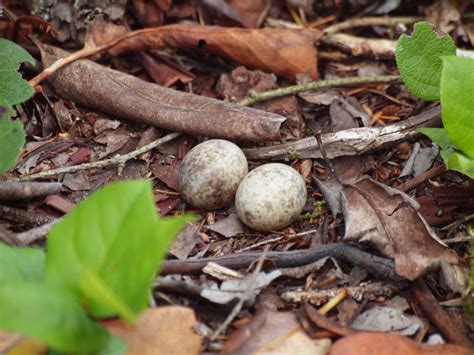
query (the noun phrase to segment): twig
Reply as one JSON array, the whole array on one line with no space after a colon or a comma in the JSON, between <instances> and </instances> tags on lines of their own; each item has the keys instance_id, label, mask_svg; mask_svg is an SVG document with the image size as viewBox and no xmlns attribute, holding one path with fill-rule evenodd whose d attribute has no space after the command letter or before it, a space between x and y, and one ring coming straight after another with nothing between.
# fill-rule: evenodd
<instances>
[{"instance_id":1,"label":"twig","mask_svg":"<svg viewBox=\"0 0 474 355\"><path fill-rule=\"evenodd\" d=\"M334 243L332 244L320 245L311 249L288 251L272 251L268 252L266 258L271 264L277 268L288 267L296 267L312 263L327 256L334 257L354 265L358 265L374 275L382 279L401 280L402 278L395 273L393 260L373 255L349 244L345 243ZM162 263L161 271L161 275L172 274L190 274L199 272L211 261L232 269L242 269L247 267L258 260L261 255L261 252L247 252L245 253L231 254L223 256L198 259L176 260L167 260Z\"/></svg>"},{"instance_id":2,"label":"twig","mask_svg":"<svg viewBox=\"0 0 474 355\"><path fill-rule=\"evenodd\" d=\"M393 17L379 16L377 17L370 17L354 18L329 26L323 30L326 33L335 33L344 30L357 27L378 26L384 26L391 27L397 24L411 24L424 19L420 17Z\"/></svg>"},{"instance_id":3,"label":"twig","mask_svg":"<svg viewBox=\"0 0 474 355\"><path fill-rule=\"evenodd\" d=\"M303 308L310 320L317 326L339 336L345 336L358 333L358 332L347 327L342 326L333 321L320 313L312 306L308 303L305 302L303 305Z\"/></svg>"},{"instance_id":4,"label":"twig","mask_svg":"<svg viewBox=\"0 0 474 355\"><path fill-rule=\"evenodd\" d=\"M0 200L18 200L34 198L46 196L55 194L61 191L62 187L62 183L52 182L29 182L25 183L11 182L0 182Z\"/></svg>"},{"instance_id":5,"label":"twig","mask_svg":"<svg viewBox=\"0 0 474 355\"><path fill-rule=\"evenodd\" d=\"M436 177L445 173L446 171L446 167L444 164L440 164L413 178L395 187L399 190L405 192L410 190L416 187L425 181Z\"/></svg>"},{"instance_id":6,"label":"twig","mask_svg":"<svg viewBox=\"0 0 474 355\"><path fill-rule=\"evenodd\" d=\"M45 238L48 233L53 226L62 219L58 219L35 228L33 228L24 232L16 234L16 238L22 246L33 244L32 243L44 238Z\"/></svg>"},{"instance_id":7,"label":"twig","mask_svg":"<svg viewBox=\"0 0 474 355\"><path fill-rule=\"evenodd\" d=\"M47 177L58 175L58 174L74 172L83 170L96 169L115 165L122 166L129 160L133 159L146 152L174 139L181 135L181 133L171 133L131 152L123 155L117 155L112 158L101 160L99 161L72 166L54 169L34 174L22 176L8 180L11 181L24 181Z\"/></svg>"},{"instance_id":8,"label":"twig","mask_svg":"<svg viewBox=\"0 0 474 355\"><path fill-rule=\"evenodd\" d=\"M253 91L250 92L248 96L238 103L243 106L248 106L260 101L264 101L270 99L287 95L296 94L307 91L330 88L332 87L356 85L366 84L385 83L397 80L400 77L396 75L386 75L384 76L352 77L315 81L309 83L290 86L258 93Z\"/></svg>"},{"instance_id":9,"label":"twig","mask_svg":"<svg viewBox=\"0 0 474 355\"><path fill-rule=\"evenodd\" d=\"M55 220L55 218L50 217L33 212L29 212L24 210L6 206L0 205L0 216L5 219L16 222L34 225L40 225L51 222Z\"/></svg>"},{"instance_id":10,"label":"twig","mask_svg":"<svg viewBox=\"0 0 474 355\"><path fill-rule=\"evenodd\" d=\"M265 256L268 250L268 245L267 247L260 256L257 264L253 272L249 281L248 286L244 293L238 296L240 299L226 319L215 331L210 338L211 341L214 341L220 334L226 330L229 325L235 318L241 310L245 302L250 298L254 291L254 286L256 282L258 276L262 268L263 264L265 260Z\"/></svg>"},{"instance_id":11,"label":"twig","mask_svg":"<svg viewBox=\"0 0 474 355\"><path fill-rule=\"evenodd\" d=\"M107 50L113 47L121 42L130 38L142 36L144 33L152 31L157 29L146 29L135 31L129 32L125 34L102 45L91 48L85 47L80 50L75 52L64 58L59 59L50 66L45 69L40 73L29 81L28 83L34 88L40 84L44 80L49 78L53 74L60 69L69 64L77 60L91 56ZM34 38L30 37L30 38L40 49L41 47Z\"/></svg>"},{"instance_id":12,"label":"twig","mask_svg":"<svg viewBox=\"0 0 474 355\"><path fill-rule=\"evenodd\" d=\"M359 302L363 300L368 300L373 301L380 300L381 297L388 299L407 286L407 283L402 282L394 283L389 283L375 282L373 283L364 283L359 286L350 286L352 287L325 289L321 290L295 291L286 291L281 294L282 299L288 302L296 303L303 302L309 302L318 306L327 302L331 299L340 294L341 290L345 289L350 297Z\"/></svg>"},{"instance_id":13,"label":"twig","mask_svg":"<svg viewBox=\"0 0 474 355\"><path fill-rule=\"evenodd\" d=\"M459 328L452 318L448 314L440 305L425 283L422 279L418 279L413 285L411 292L414 297L426 316L441 333L445 336L447 340L456 344L471 347L473 346L471 342Z\"/></svg>"}]
</instances>

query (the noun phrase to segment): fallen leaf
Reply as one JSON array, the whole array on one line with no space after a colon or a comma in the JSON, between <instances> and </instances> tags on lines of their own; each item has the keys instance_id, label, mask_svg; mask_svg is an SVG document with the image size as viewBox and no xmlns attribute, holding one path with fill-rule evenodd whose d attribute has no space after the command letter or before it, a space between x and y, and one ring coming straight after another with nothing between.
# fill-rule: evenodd
<instances>
[{"instance_id":1,"label":"fallen leaf","mask_svg":"<svg viewBox=\"0 0 474 355\"><path fill-rule=\"evenodd\" d=\"M273 312L263 309L258 316L256 316L245 326L233 332L222 350L223 355L231 353L234 355L247 354L273 354L326 355L332 342L328 339L313 340L304 332L297 320L294 312ZM243 336L246 332L247 337Z\"/></svg>"},{"instance_id":2,"label":"fallen leaf","mask_svg":"<svg viewBox=\"0 0 474 355\"><path fill-rule=\"evenodd\" d=\"M183 229L177 236L174 241L169 250L169 253L173 255L179 259L186 259L196 244L198 237L199 223L188 223Z\"/></svg>"},{"instance_id":3,"label":"fallen leaf","mask_svg":"<svg viewBox=\"0 0 474 355\"><path fill-rule=\"evenodd\" d=\"M211 225L207 225L207 229L218 233L222 235L227 238L240 234L245 233L246 229L245 227L238 217L236 213L233 213L227 217Z\"/></svg>"},{"instance_id":4,"label":"fallen leaf","mask_svg":"<svg viewBox=\"0 0 474 355\"><path fill-rule=\"evenodd\" d=\"M417 210L420 206L411 197L397 190L384 185L365 176L355 184L345 186L343 190L344 196L342 207L346 228L344 240L368 243L374 247L383 255L395 259L395 269L398 274L410 280L414 280L428 271L439 267L442 260L450 264L457 264L457 255L446 247L446 246L429 227L426 222Z\"/></svg>"},{"instance_id":5,"label":"fallen leaf","mask_svg":"<svg viewBox=\"0 0 474 355\"><path fill-rule=\"evenodd\" d=\"M240 16L241 22L244 27L250 28L255 27L259 20L268 2L265 0L230 0L229 2L236 10Z\"/></svg>"},{"instance_id":6,"label":"fallen leaf","mask_svg":"<svg viewBox=\"0 0 474 355\"><path fill-rule=\"evenodd\" d=\"M400 331L402 335L410 336L415 334L423 325L423 323L417 316L408 316L403 313L403 311L388 307L374 307L362 313L351 323L350 328L357 330L364 331L383 332Z\"/></svg>"},{"instance_id":7,"label":"fallen leaf","mask_svg":"<svg viewBox=\"0 0 474 355\"><path fill-rule=\"evenodd\" d=\"M167 306L157 308L147 309L138 319L136 326L130 326L119 320L107 321L103 322L104 325L112 334L121 338L126 342L128 347L127 352L128 355L147 355L190 354L199 354L201 347L201 337L194 332L193 328L198 324L192 309L180 306Z\"/></svg>"},{"instance_id":8,"label":"fallen leaf","mask_svg":"<svg viewBox=\"0 0 474 355\"><path fill-rule=\"evenodd\" d=\"M153 175L163 182L169 187L174 190L177 191L179 187L179 167L181 162L176 159L173 159L170 164L157 160L152 163L151 168Z\"/></svg>"},{"instance_id":9,"label":"fallen leaf","mask_svg":"<svg viewBox=\"0 0 474 355\"><path fill-rule=\"evenodd\" d=\"M259 70L249 70L242 66L239 66L230 73L221 75L216 88L220 95L225 99L232 102L240 101L246 97L250 91L259 92L277 89L278 86L273 75ZM285 96L263 102L254 104L255 108L278 114L287 118L282 127L282 135L287 139L301 138L304 125L303 118L300 112L297 100L294 96Z\"/></svg>"},{"instance_id":10,"label":"fallen leaf","mask_svg":"<svg viewBox=\"0 0 474 355\"><path fill-rule=\"evenodd\" d=\"M251 295L252 303L256 296L257 295L274 280L282 275L279 270L275 270L269 273L260 272L254 281L252 273L247 275L242 279L233 279L222 282L220 286L216 283L213 284L209 287L202 290L200 295L212 302L219 304L227 304L241 296L248 291L249 287L253 288L253 294L249 295L249 300Z\"/></svg>"},{"instance_id":11,"label":"fallen leaf","mask_svg":"<svg viewBox=\"0 0 474 355\"><path fill-rule=\"evenodd\" d=\"M396 334L386 333L360 333L342 338L333 345L329 351L329 355L358 355L362 354L367 355L397 355L401 354L406 355L467 355L472 354L472 350L458 345L445 344L441 345L429 345L419 344L405 337Z\"/></svg>"},{"instance_id":12,"label":"fallen leaf","mask_svg":"<svg viewBox=\"0 0 474 355\"><path fill-rule=\"evenodd\" d=\"M158 84L168 87L180 81L185 84L190 82L196 78L194 74L163 56L158 53L153 53L153 56L140 51L138 58L140 62L153 80Z\"/></svg>"},{"instance_id":13,"label":"fallen leaf","mask_svg":"<svg viewBox=\"0 0 474 355\"><path fill-rule=\"evenodd\" d=\"M282 29L272 28L254 29L226 28L215 26L199 26L187 23L164 26L156 28L149 28L128 33L118 44L108 50L113 55L131 51L140 51L144 49L184 48L202 48L203 51L231 59L245 66L287 77L294 81L297 74L309 74L314 81L318 78L317 63L317 54L314 42L322 36L322 32L315 29Z\"/></svg>"},{"instance_id":14,"label":"fallen leaf","mask_svg":"<svg viewBox=\"0 0 474 355\"><path fill-rule=\"evenodd\" d=\"M201 136L220 138L237 141L251 141L260 142L281 139L280 126L287 119L278 115L247 107L180 91L169 89L152 83L146 82L132 75L105 67L92 61L82 59L74 62L63 68L48 79L58 95L82 105L139 123L175 131ZM57 60L69 54L61 49L42 44L41 48L43 65L48 66Z\"/></svg>"}]
</instances>

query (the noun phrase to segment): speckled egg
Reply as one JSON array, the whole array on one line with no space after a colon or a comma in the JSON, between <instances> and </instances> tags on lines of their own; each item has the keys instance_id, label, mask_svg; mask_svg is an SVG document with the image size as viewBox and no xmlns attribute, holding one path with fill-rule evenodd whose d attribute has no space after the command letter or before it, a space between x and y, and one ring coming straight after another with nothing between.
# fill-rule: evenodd
<instances>
[{"instance_id":1,"label":"speckled egg","mask_svg":"<svg viewBox=\"0 0 474 355\"><path fill-rule=\"evenodd\" d=\"M237 189L241 181L248 174L248 165L246 157L240 148L232 142L216 139L212 139L199 144L189 151L183 160L180 168L179 179L179 190L185 201L194 207L201 210L210 210L225 206L233 200Z\"/></svg>"},{"instance_id":2,"label":"speckled egg","mask_svg":"<svg viewBox=\"0 0 474 355\"><path fill-rule=\"evenodd\" d=\"M294 169L287 165L276 163L271 163L260 166L250 172L242 181L237 191L235 202L237 213L242 222L253 229L261 231L277 230L286 227L296 220L301 213L305 205L307 197L307 193L305 183L300 174Z\"/></svg>"}]
</instances>

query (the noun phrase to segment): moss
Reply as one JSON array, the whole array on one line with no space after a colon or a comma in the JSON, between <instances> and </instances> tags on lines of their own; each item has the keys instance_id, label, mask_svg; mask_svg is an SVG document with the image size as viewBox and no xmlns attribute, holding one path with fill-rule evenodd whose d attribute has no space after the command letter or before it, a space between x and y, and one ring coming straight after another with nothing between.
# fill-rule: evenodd
<instances>
[{"instance_id":1,"label":"moss","mask_svg":"<svg viewBox=\"0 0 474 355\"><path fill-rule=\"evenodd\" d=\"M313 203L314 208L312 212L308 213L310 212L304 214L300 217L302 221L308 221L312 223L318 218L323 215L326 204L326 202L323 198L322 200L318 200Z\"/></svg>"},{"instance_id":2,"label":"moss","mask_svg":"<svg viewBox=\"0 0 474 355\"><path fill-rule=\"evenodd\" d=\"M293 148L292 148L287 151L287 156L290 161L293 161L299 159L298 152Z\"/></svg>"}]
</instances>

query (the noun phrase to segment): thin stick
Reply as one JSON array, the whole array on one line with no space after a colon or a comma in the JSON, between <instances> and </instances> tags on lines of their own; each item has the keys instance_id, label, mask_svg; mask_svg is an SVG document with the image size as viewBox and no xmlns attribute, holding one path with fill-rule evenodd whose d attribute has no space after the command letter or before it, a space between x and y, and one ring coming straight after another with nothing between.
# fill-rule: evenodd
<instances>
[{"instance_id":1,"label":"thin stick","mask_svg":"<svg viewBox=\"0 0 474 355\"><path fill-rule=\"evenodd\" d=\"M129 160L133 159L144 153L149 151L155 148L180 136L182 133L171 133L131 152L123 155L117 155L111 158L89 163L86 163L78 165L54 169L34 174L22 176L8 180L9 181L24 181L47 177L59 175L58 174L74 172L78 171L102 168L115 165L122 166Z\"/></svg>"},{"instance_id":2,"label":"thin stick","mask_svg":"<svg viewBox=\"0 0 474 355\"><path fill-rule=\"evenodd\" d=\"M258 93L251 91L248 96L238 103L243 106L248 106L258 102L268 100L274 98L313 90L324 89L334 87L366 84L385 83L398 80L400 76L394 75L385 75L383 76L351 77L342 78L327 80L314 81L309 83L290 86Z\"/></svg>"},{"instance_id":3,"label":"thin stick","mask_svg":"<svg viewBox=\"0 0 474 355\"><path fill-rule=\"evenodd\" d=\"M243 294L239 296L239 300L231 312L226 319L211 336L209 340L213 341L223 332L225 331L230 324L240 312L244 304L251 296L254 291L254 287L255 283L264 263L266 254L269 248L268 246L263 252L258 260L256 267L253 272L249 281L248 287Z\"/></svg>"},{"instance_id":4,"label":"thin stick","mask_svg":"<svg viewBox=\"0 0 474 355\"><path fill-rule=\"evenodd\" d=\"M353 18L346 21L335 24L328 27L324 29L324 33L335 33L344 30L357 27L380 26L384 26L391 27L397 24L409 24L414 23L418 21L422 21L424 19L420 17L394 17L379 16L375 17L371 17Z\"/></svg>"},{"instance_id":5,"label":"thin stick","mask_svg":"<svg viewBox=\"0 0 474 355\"><path fill-rule=\"evenodd\" d=\"M470 347L473 345L467 336L463 332L454 320L440 305L422 278L418 278L413 284L411 288L411 293L413 297L417 302L423 311L425 315L431 322L441 333L448 341L460 345Z\"/></svg>"}]
</instances>

